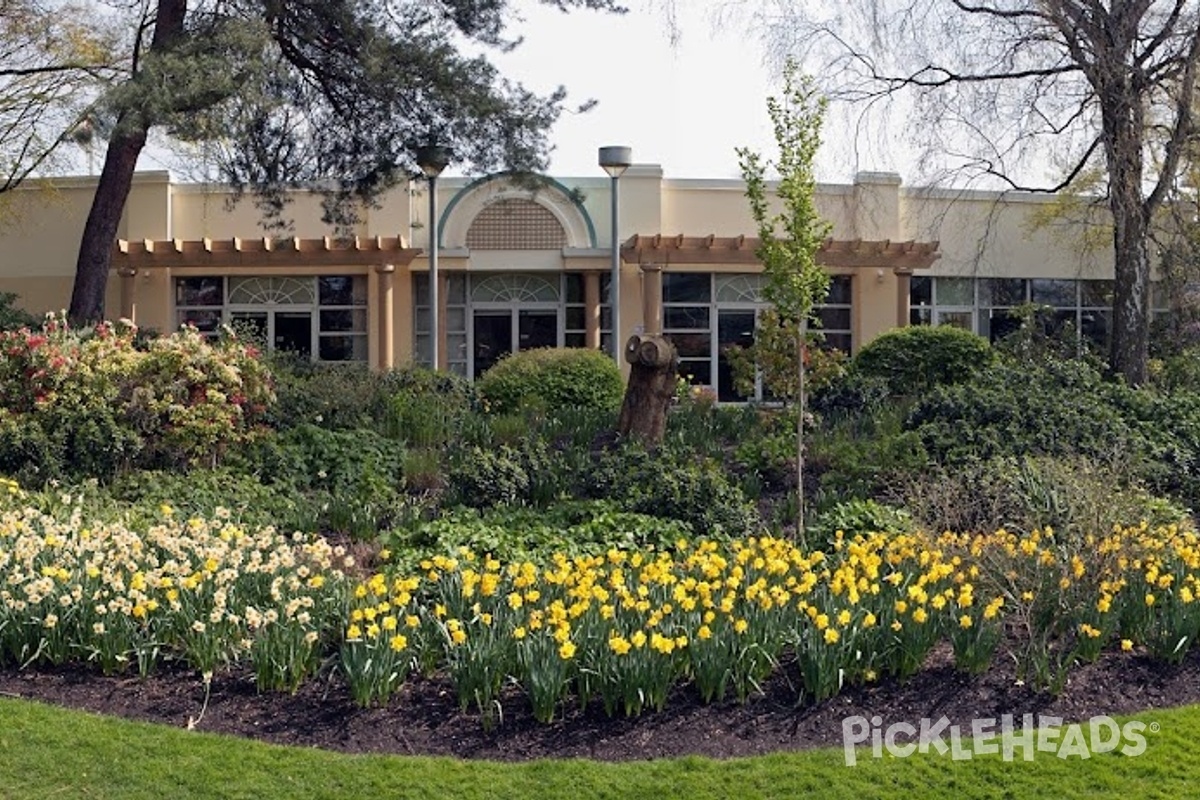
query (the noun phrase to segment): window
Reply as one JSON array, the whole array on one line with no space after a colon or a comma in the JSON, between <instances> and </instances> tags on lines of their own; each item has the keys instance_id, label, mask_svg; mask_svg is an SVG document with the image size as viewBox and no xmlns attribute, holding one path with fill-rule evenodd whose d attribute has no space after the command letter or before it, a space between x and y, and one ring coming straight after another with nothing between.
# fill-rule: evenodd
<instances>
[{"instance_id":1,"label":"window","mask_svg":"<svg viewBox=\"0 0 1200 800\"><path fill-rule=\"evenodd\" d=\"M192 325L207 335L215 335L224 322L253 330L270 349L288 350L321 362L366 361L368 349L366 277L359 275L309 277L275 276L223 277L211 276L177 278L175 282L176 321L178 325Z\"/></svg>"},{"instance_id":2,"label":"window","mask_svg":"<svg viewBox=\"0 0 1200 800\"><path fill-rule=\"evenodd\" d=\"M1028 302L1028 281L1024 279L998 278L978 279L977 287L979 311L977 332L993 343L1019 328L1020 322L1013 309Z\"/></svg>"},{"instance_id":3,"label":"window","mask_svg":"<svg viewBox=\"0 0 1200 800\"><path fill-rule=\"evenodd\" d=\"M586 340L585 276L581 273L482 273L469 275L458 272L446 273L445 323L446 335L446 364L450 371L466 376L478 373L484 362L492 363L502 353L544 342L572 347L584 347ZM415 358L419 363L430 364L429 278L427 274L415 274L414 279L414 331L416 347ZM611 347L611 318L608 300L609 276L603 273L600 277L601 346ZM509 330L499 318L506 312L514 327Z\"/></svg>"},{"instance_id":4,"label":"window","mask_svg":"<svg viewBox=\"0 0 1200 800\"><path fill-rule=\"evenodd\" d=\"M713 386L712 284L714 275L707 273L664 272L662 276L663 284L663 333L675 345L680 361L679 373L692 384Z\"/></svg>"},{"instance_id":5,"label":"window","mask_svg":"<svg viewBox=\"0 0 1200 800\"><path fill-rule=\"evenodd\" d=\"M223 311L225 291L224 279L219 277L197 277L176 279L175 292L176 317L179 328L189 324L205 335L215 335L223 321Z\"/></svg>"},{"instance_id":6,"label":"window","mask_svg":"<svg viewBox=\"0 0 1200 800\"><path fill-rule=\"evenodd\" d=\"M318 359L322 361L366 361L368 347L366 282L362 277L346 276L327 276L317 278L317 289L319 309L318 340Z\"/></svg>"},{"instance_id":7,"label":"window","mask_svg":"<svg viewBox=\"0 0 1200 800\"><path fill-rule=\"evenodd\" d=\"M816 306L813 314L820 323L819 331L824 335L824 346L842 351L848 354L852 351L852 278L848 275L834 275L831 279L829 292L824 303Z\"/></svg>"},{"instance_id":8,"label":"window","mask_svg":"<svg viewBox=\"0 0 1200 800\"><path fill-rule=\"evenodd\" d=\"M586 325L585 276L580 273L568 273L563 276L564 285L563 294L565 301L564 346L581 348L586 346ZM599 286L601 341L601 351L611 352L611 305L608 301L612 275L605 273L599 276Z\"/></svg>"},{"instance_id":9,"label":"window","mask_svg":"<svg viewBox=\"0 0 1200 800\"><path fill-rule=\"evenodd\" d=\"M676 346L680 359L680 374L692 383L714 387L721 402L732 402L763 398L763 386L756 386L753 399L739 394L733 385L733 371L728 356L729 348L752 344L760 311L770 305L762 296L763 278L760 274L689 273L663 272L663 332ZM826 346L849 352L852 346L852 276L838 275L832 277L827 301L814 309L814 330L822 332Z\"/></svg>"},{"instance_id":10,"label":"window","mask_svg":"<svg viewBox=\"0 0 1200 800\"><path fill-rule=\"evenodd\" d=\"M910 297L910 320L912 324L951 324L973 331L994 341L1012 332L1021 323L1014 313L1016 307L1029 303L1049 308L1049 313L1040 315L1046 334L1064 334L1071 328L1078 332L1081 342L1087 342L1104 352L1110 344L1114 284L1112 280L1040 278L1033 279L934 277L922 276L912 278ZM1162 312L1161 295L1156 284L1153 304L1156 317Z\"/></svg>"}]
</instances>

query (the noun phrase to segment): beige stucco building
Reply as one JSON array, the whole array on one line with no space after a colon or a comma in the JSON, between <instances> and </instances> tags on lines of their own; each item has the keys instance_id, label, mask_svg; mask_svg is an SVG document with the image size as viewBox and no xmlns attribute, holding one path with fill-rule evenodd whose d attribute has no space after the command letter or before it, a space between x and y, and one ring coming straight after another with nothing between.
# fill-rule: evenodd
<instances>
[{"instance_id":1,"label":"beige stucco building","mask_svg":"<svg viewBox=\"0 0 1200 800\"><path fill-rule=\"evenodd\" d=\"M138 174L121 226L108 293L108 313L163 332L188 322L204 330L237 321L259 328L269 343L324 361L362 361L381 368L427 358L430 349L428 199L424 182L396 188L365 212L353 238L337 238L320 220L320 197L297 190L286 213L294 220L294 236L265 238L252 202L231 206L229 192L220 186L176 184L166 172ZM849 185L820 185L817 208L832 225L832 237L818 258L836 278L820 315L828 343L853 351L882 332L912 322L957 324L993 337L1011 323L1006 309L1028 301L1044 303L1093 339L1107 336L1111 299L1112 251L1084 248L1074 222L1034 226L1053 197L908 188L892 173L859 173ZM501 175L476 179L444 178L439 181L439 366L476 376L506 352L540 346L610 347L611 182L607 177L553 178L533 187ZM619 341L641 328L644 282L661 273L663 328L680 350L683 372L735 399L722 350L750 338L762 299L753 225L741 181L667 178L655 165L634 165L619 179L621 260ZM0 204L0 291L16 292L22 305L35 313L61 309L68 303L80 235L94 188L94 179L63 178L27 184Z\"/></svg>"}]
</instances>

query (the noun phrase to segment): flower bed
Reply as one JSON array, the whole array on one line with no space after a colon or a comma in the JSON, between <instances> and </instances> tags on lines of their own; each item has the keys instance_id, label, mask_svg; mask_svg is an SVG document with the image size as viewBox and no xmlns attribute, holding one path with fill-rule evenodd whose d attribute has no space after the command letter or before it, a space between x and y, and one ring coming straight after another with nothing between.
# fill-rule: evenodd
<instances>
[{"instance_id":1,"label":"flower bed","mask_svg":"<svg viewBox=\"0 0 1200 800\"><path fill-rule=\"evenodd\" d=\"M85 523L80 512L50 515L27 507L14 484L0 487L0 660L26 665L89 659L109 673L136 665L145 673L163 658L182 659L204 674L231 664L251 665L262 689L293 689L332 655L358 703L385 703L413 669L448 674L463 707L476 706L487 725L496 720L502 687L514 681L524 689L538 719L550 720L566 701L600 702L610 715L662 708L672 687L690 681L705 702L749 695L781 663L796 671L799 701L820 702L850 684L916 673L935 643L948 640L960 670L985 671L1000 646L1016 655L1023 679L1040 689L1061 690L1072 665L1096 658L1104 647L1142 648L1165 661L1181 660L1200 630L1200 612L1195 601L1200 542L1192 530L1140 527L1071 540L1043 530L1023 537L1003 531L985 535L874 535L836 540L829 552L803 553L786 541L765 537L724 544L680 541L670 552L611 550L604 555L507 564L467 551L422 560L419 574L376 574L354 583L344 575L346 556L317 537L243 530L230 519L179 519L165 507L161 522L140 533L118 525Z\"/></svg>"},{"instance_id":2,"label":"flower bed","mask_svg":"<svg viewBox=\"0 0 1200 800\"><path fill-rule=\"evenodd\" d=\"M332 645L321 638L336 629L342 612L345 579L334 562L342 554L319 537L282 534L269 528L248 533L221 513L214 519L176 519L171 507L161 508L161 523L137 532L119 524L84 522L78 506L64 519L20 504L20 490L8 481L0 481L0 530L0 664L57 664L72 660L92 661L108 674L134 664L145 675L163 658L182 659L203 674L246 658L253 664L261 689L292 689L315 670L320 655Z\"/></svg>"}]
</instances>

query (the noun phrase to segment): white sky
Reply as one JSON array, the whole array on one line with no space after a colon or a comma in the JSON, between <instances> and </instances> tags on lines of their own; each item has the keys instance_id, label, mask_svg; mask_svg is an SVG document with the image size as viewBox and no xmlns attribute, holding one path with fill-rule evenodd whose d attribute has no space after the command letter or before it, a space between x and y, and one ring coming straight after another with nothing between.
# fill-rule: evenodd
<instances>
[{"instance_id":1,"label":"white sky","mask_svg":"<svg viewBox=\"0 0 1200 800\"><path fill-rule=\"evenodd\" d=\"M504 74L544 93L564 84L571 106L593 97L599 104L586 114L564 113L550 134L554 147L549 173L574 176L604 175L597 164L597 148L607 145L630 145L636 163L660 163L668 177L738 177L736 147L745 145L769 153L773 142L764 100L775 91L758 42L738 30L716 31L713 21L714 0L677 0L680 40L672 46L664 12L632 0L630 13L617 15L577 10L566 14L529 0L520 0L524 23L512 27L526 38L515 52L492 57Z\"/></svg>"},{"instance_id":2,"label":"white sky","mask_svg":"<svg viewBox=\"0 0 1200 800\"><path fill-rule=\"evenodd\" d=\"M635 163L660 164L668 178L740 178L735 148L746 145L772 158L774 146L765 100L782 89L778 71L766 64L761 44L744 19L728 19L718 27L715 11L730 0L675 0L680 39L672 44L666 15L656 0L625 0L631 11L623 15L579 10L563 13L533 0L513 0L523 21L515 21L508 34L524 36L524 42L512 53L489 52L489 57L505 76L545 95L562 84L569 92L566 109L593 98L599 103L583 115L566 110L550 134L553 150L548 174L568 177L604 176L596 161L599 146L622 145L632 147ZM817 169L820 180L847 184L856 170L893 169L893 165L851 155L850 138L833 110L827 117ZM179 168L174 158L152 147L142 155L141 169Z\"/></svg>"}]
</instances>

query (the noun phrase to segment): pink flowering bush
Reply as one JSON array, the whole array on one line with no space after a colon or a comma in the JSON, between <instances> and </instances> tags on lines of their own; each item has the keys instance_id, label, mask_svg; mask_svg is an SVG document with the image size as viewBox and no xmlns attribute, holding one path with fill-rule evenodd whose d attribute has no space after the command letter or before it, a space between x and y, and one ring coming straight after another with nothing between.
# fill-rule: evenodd
<instances>
[{"instance_id":1,"label":"pink flowering bush","mask_svg":"<svg viewBox=\"0 0 1200 800\"><path fill-rule=\"evenodd\" d=\"M0 333L0 470L37 482L67 474L107 477L124 468L136 466L182 466L217 463L224 452L252 438L274 397L271 374L255 349L231 335L210 343L191 328L153 341L144 349L135 345L137 329L131 322L103 323L86 330L70 328L64 318L49 316L40 330L23 329Z\"/></svg>"}]
</instances>

